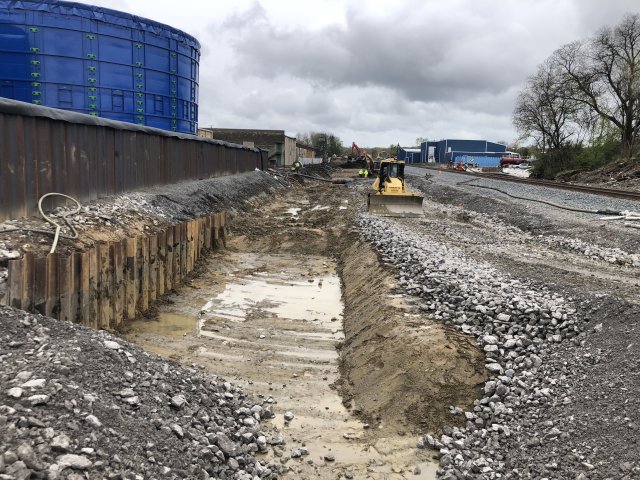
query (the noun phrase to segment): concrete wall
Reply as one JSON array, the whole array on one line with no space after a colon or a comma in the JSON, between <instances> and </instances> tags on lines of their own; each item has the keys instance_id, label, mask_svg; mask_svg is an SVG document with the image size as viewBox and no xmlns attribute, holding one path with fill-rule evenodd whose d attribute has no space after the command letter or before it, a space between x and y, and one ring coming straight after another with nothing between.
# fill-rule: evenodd
<instances>
[{"instance_id":1,"label":"concrete wall","mask_svg":"<svg viewBox=\"0 0 640 480\"><path fill-rule=\"evenodd\" d=\"M198 130L198 135L203 137L226 141L228 142L242 145L245 142L253 142L256 148L262 148L267 150L277 143L284 143L284 130L267 130L245 129L203 128Z\"/></svg>"},{"instance_id":2,"label":"concrete wall","mask_svg":"<svg viewBox=\"0 0 640 480\"><path fill-rule=\"evenodd\" d=\"M312 159L316 157L316 153L314 149L313 148L303 144L299 143L297 143L297 148L298 152L297 153L298 157L300 157Z\"/></svg>"},{"instance_id":3,"label":"concrete wall","mask_svg":"<svg viewBox=\"0 0 640 480\"><path fill-rule=\"evenodd\" d=\"M298 158L298 151L296 143L296 138L292 137L284 136L284 161L283 165L286 166L292 165L294 161Z\"/></svg>"},{"instance_id":4,"label":"concrete wall","mask_svg":"<svg viewBox=\"0 0 640 480\"><path fill-rule=\"evenodd\" d=\"M296 147L296 138L285 136L284 130L233 129L217 128L203 128L198 130L198 135L202 137L219 140L242 145L248 144L267 151L270 163L279 166L291 165L297 156Z\"/></svg>"}]
</instances>

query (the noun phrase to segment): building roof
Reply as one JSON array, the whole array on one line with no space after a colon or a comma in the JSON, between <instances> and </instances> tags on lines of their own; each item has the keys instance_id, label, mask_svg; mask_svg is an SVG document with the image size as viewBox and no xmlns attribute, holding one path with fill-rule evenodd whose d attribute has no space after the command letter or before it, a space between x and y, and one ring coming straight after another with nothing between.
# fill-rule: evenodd
<instances>
[{"instance_id":1,"label":"building roof","mask_svg":"<svg viewBox=\"0 0 640 480\"><path fill-rule=\"evenodd\" d=\"M236 133L252 132L256 133L260 133L279 134L283 135L285 134L284 130L255 129L249 128L244 129L230 128L201 127L200 126L200 130L203 130L215 132Z\"/></svg>"}]
</instances>

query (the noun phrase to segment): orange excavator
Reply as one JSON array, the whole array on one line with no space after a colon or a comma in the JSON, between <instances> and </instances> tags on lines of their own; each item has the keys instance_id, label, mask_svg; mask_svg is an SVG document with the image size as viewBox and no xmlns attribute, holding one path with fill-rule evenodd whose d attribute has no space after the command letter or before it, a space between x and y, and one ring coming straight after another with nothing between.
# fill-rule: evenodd
<instances>
[{"instance_id":1,"label":"orange excavator","mask_svg":"<svg viewBox=\"0 0 640 480\"><path fill-rule=\"evenodd\" d=\"M363 149L359 148L355 142L352 142L351 152L356 154L356 159L359 159L365 163L366 167L371 175L377 172L376 166L373 159L370 154L369 154Z\"/></svg>"}]
</instances>

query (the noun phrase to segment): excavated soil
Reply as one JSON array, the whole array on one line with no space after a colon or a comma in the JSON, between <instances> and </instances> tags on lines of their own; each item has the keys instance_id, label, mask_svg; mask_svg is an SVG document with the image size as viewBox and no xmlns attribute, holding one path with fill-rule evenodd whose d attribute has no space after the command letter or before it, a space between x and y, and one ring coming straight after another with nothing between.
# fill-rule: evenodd
<instances>
[{"instance_id":1,"label":"excavated soil","mask_svg":"<svg viewBox=\"0 0 640 480\"><path fill-rule=\"evenodd\" d=\"M604 187L640 191L640 161L637 159L621 160L616 161L594 170L575 173L570 173L558 176L560 180L576 183L590 185L599 185Z\"/></svg>"},{"instance_id":2,"label":"excavated soil","mask_svg":"<svg viewBox=\"0 0 640 480\"><path fill-rule=\"evenodd\" d=\"M477 389L486 379L483 356L473 340L454 330L432 321L419 313L405 296L391 293L397 289L389 268L384 268L367 245L357 241L347 247L341 256L344 285L346 340L341 350L342 395L355 406L355 411L367 421L401 432L405 431L414 433L436 431L442 426L462 424L461 418L449 414L449 406L469 406L469 400L477 397Z\"/></svg>"},{"instance_id":3,"label":"excavated soil","mask_svg":"<svg viewBox=\"0 0 640 480\"><path fill-rule=\"evenodd\" d=\"M459 424L461 418L449 414L450 406L471 409L486 378L483 351L462 334L428 319L396 285L394 269L383 264L368 244L352 228L352 218L365 199L353 196L347 187L323 183L292 188L267 202L261 197L247 211L233 218L227 249L208 258L198 277L159 308L159 318L135 323L126 338L153 351L233 380L250 393L273 402L272 428L283 435L286 445L275 454L288 469L285 478L371 478L375 479L436 478L432 452L416 449L417 436L426 432L440 433L443 426ZM293 420L285 420L285 412L293 413Z\"/></svg>"}]
</instances>

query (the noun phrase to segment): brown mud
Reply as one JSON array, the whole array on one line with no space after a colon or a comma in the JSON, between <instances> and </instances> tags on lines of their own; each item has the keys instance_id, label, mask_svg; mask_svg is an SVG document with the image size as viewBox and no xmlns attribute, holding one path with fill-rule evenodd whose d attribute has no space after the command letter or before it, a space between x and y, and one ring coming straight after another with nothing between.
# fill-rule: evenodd
<instances>
[{"instance_id":1,"label":"brown mud","mask_svg":"<svg viewBox=\"0 0 640 480\"><path fill-rule=\"evenodd\" d=\"M434 478L437 465L429 451L416 449L417 434L439 433L442 426L456 424L461 418L449 414L450 405L470 409L485 378L483 354L472 340L427 318L396 286L393 269L382 264L370 246L362 241L352 226L352 218L363 198L354 197L347 187L323 184L289 189L272 201L259 200L232 221L227 249L206 258L198 276L160 307L158 319L135 322L126 337L147 349L199 367L238 383L250 394L271 399L274 417L264 428L283 435L286 445L270 453L290 469L283 478L369 478L373 479ZM308 455L290 458L295 449L308 449ZM290 411L295 418L285 422L284 413Z\"/></svg>"},{"instance_id":2,"label":"brown mud","mask_svg":"<svg viewBox=\"0 0 640 480\"><path fill-rule=\"evenodd\" d=\"M344 297L347 308L345 312L345 343L341 350L342 393L347 400L351 400L357 412L369 422L400 433L434 432L444 425L459 425L464 419L450 415L449 406L469 407L469 400L476 398L477 388L486 381L484 357L473 340L464 334L428 319L412 305L406 296L391 294L397 289L391 272L380 266L378 259L369 246L358 241L346 248L342 256L343 264Z\"/></svg>"}]
</instances>

